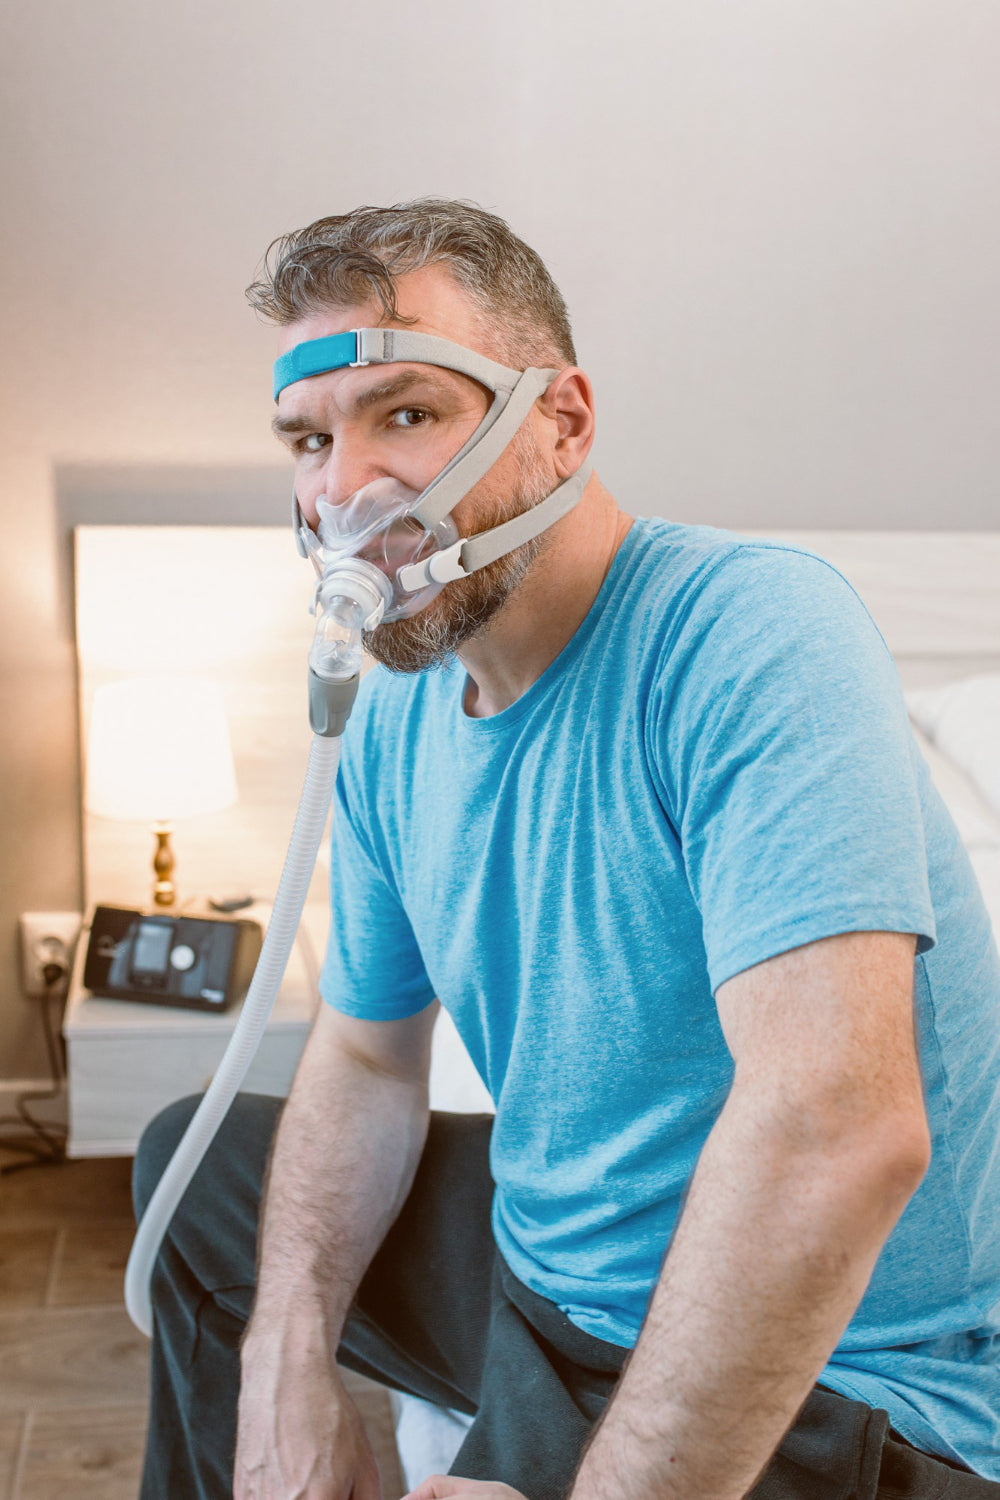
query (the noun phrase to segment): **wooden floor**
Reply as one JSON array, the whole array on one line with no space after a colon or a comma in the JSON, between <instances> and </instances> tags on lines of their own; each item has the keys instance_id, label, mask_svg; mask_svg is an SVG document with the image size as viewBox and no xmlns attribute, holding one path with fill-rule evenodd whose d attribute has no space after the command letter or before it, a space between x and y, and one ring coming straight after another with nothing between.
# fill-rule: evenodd
<instances>
[{"instance_id":1,"label":"wooden floor","mask_svg":"<svg viewBox=\"0 0 1000 1500\"><path fill-rule=\"evenodd\" d=\"M133 1230L129 1190L130 1160L106 1159L35 1168L0 1177L0 1500L136 1500L145 1434L148 1343L130 1324L122 1304L122 1277ZM394 1444L388 1398L382 1388L345 1373L368 1429L381 1468L384 1500L397 1500L405 1489ZM0 1148L0 1164L19 1159Z\"/></svg>"}]
</instances>

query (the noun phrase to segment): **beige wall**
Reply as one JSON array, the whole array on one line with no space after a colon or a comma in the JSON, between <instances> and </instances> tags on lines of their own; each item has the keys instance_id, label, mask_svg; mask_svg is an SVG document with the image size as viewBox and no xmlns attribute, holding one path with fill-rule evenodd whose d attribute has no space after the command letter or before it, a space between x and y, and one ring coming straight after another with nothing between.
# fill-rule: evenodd
<instances>
[{"instance_id":1,"label":"beige wall","mask_svg":"<svg viewBox=\"0 0 1000 1500\"><path fill-rule=\"evenodd\" d=\"M430 192L472 197L503 212L548 258L573 308L582 361L595 374L601 406L598 467L629 509L727 525L985 529L997 527L998 189L1000 10L991 0L625 0L424 1L256 0L46 0L0 12L3 96L0 513L0 781L4 832L0 864L0 1079L42 1071L35 1012L16 992L12 952L18 910L75 904L78 891L76 748L65 551L70 520L204 519L283 517L286 491L266 430L271 336L244 308L241 292L269 238L324 212Z\"/></svg>"}]
</instances>

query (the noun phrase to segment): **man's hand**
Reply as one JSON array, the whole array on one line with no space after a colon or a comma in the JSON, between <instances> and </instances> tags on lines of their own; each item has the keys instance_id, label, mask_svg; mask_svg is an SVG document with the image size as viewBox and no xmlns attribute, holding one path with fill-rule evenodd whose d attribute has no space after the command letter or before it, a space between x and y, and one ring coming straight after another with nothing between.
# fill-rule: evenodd
<instances>
[{"instance_id":1,"label":"man's hand","mask_svg":"<svg viewBox=\"0 0 1000 1500\"><path fill-rule=\"evenodd\" d=\"M527 1500L524 1496L509 1486L498 1482L485 1482L440 1475L434 1475L423 1481L415 1490L404 1496L402 1500Z\"/></svg>"},{"instance_id":2,"label":"man's hand","mask_svg":"<svg viewBox=\"0 0 1000 1500\"><path fill-rule=\"evenodd\" d=\"M308 1370L275 1379L276 1371L265 1365L256 1373L245 1357L239 1408L237 1448L234 1478L234 1500L383 1500L378 1468L360 1416L337 1373L327 1360L315 1359Z\"/></svg>"},{"instance_id":3,"label":"man's hand","mask_svg":"<svg viewBox=\"0 0 1000 1500\"><path fill-rule=\"evenodd\" d=\"M253 1313L241 1346L241 1385L234 1484L234 1500L382 1500L377 1467L358 1413L337 1371L335 1352L356 1288L410 1189L428 1125L427 1076L436 1005L402 1021L364 1022L321 1007L283 1114L270 1167L263 1218L257 1292Z\"/></svg>"}]
</instances>

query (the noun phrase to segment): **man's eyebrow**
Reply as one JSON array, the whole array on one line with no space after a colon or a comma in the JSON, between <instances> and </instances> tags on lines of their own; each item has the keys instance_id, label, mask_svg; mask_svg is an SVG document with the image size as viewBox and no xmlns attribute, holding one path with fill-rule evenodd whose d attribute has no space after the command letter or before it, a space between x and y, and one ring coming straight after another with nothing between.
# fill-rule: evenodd
<instances>
[{"instance_id":1,"label":"man's eyebrow","mask_svg":"<svg viewBox=\"0 0 1000 1500\"><path fill-rule=\"evenodd\" d=\"M427 382L437 384L431 371L408 370L364 390L350 404L350 411L359 413L390 399L400 396L420 383ZM317 431L317 423L306 415L285 417L277 416L272 422L272 430L278 434Z\"/></svg>"},{"instance_id":2,"label":"man's eyebrow","mask_svg":"<svg viewBox=\"0 0 1000 1500\"><path fill-rule=\"evenodd\" d=\"M416 385L428 381L435 384L431 370L408 370L371 387L360 393L351 404L353 411L360 412L368 409L383 401L403 394Z\"/></svg>"},{"instance_id":3,"label":"man's eyebrow","mask_svg":"<svg viewBox=\"0 0 1000 1500\"><path fill-rule=\"evenodd\" d=\"M276 416L272 421L271 426L272 430L276 435L315 431L317 424L304 416L290 416L286 417Z\"/></svg>"}]
</instances>

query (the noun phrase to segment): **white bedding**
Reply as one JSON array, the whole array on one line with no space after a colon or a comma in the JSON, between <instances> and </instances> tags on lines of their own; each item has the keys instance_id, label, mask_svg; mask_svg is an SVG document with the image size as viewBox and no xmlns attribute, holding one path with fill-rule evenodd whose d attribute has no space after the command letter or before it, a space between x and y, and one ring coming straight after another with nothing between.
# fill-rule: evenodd
<instances>
[{"instance_id":1,"label":"white bedding","mask_svg":"<svg viewBox=\"0 0 1000 1500\"><path fill-rule=\"evenodd\" d=\"M966 776L995 815L1000 819L1000 673L982 673L932 688L913 691L907 694L907 706L911 719L944 755Z\"/></svg>"},{"instance_id":2,"label":"white bedding","mask_svg":"<svg viewBox=\"0 0 1000 1500\"><path fill-rule=\"evenodd\" d=\"M962 841L969 850L1000 847L1000 817L988 804L964 771L926 736L919 724L910 720L914 737L931 773L932 778L955 822Z\"/></svg>"},{"instance_id":3,"label":"white bedding","mask_svg":"<svg viewBox=\"0 0 1000 1500\"><path fill-rule=\"evenodd\" d=\"M973 866L998 940L1000 942L1000 674L981 674L935 688L907 693L907 705L914 734L939 792L954 819Z\"/></svg>"}]
</instances>

